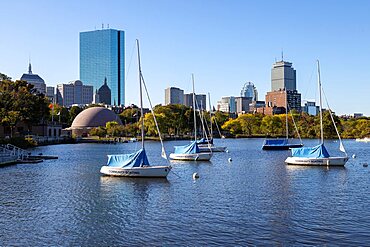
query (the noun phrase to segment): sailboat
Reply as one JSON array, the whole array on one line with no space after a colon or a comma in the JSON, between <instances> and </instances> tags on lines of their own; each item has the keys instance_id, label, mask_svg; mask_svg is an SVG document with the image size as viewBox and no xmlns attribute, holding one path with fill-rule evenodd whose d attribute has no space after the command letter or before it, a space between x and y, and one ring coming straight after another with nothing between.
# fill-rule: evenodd
<instances>
[{"instance_id":1,"label":"sailboat","mask_svg":"<svg viewBox=\"0 0 370 247\"><path fill-rule=\"evenodd\" d=\"M320 144L316 146L312 147L308 147L294 148L291 149L292 153L292 157L288 157L284 162L291 165L299 165L332 166L344 166L347 161L348 161L348 157L336 126L331 112L329 107L330 115L339 139L339 150L343 152L346 156L339 156L335 157L330 155L327 150L324 144L323 122L322 111L322 90L321 85L320 70L319 61L317 61L318 69L318 79L319 97L320 125L321 137Z\"/></svg>"},{"instance_id":2,"label":"sailboat","mask_svg":"<svg viewBox=\"0 0 370 247\"><path fill-rule=\"evenodd\" d=\"M154 166L150 165L149 161L146 154L144 136L145 138L144 127L143 100L142 97L142 84L144 83L142 74L141 70L140 57L139 42L140 41L136 40L137 46L138 60L139 74L140 94L141 122L141 148L136 152L128 154L108 155L108 160L107 165L101 167L100 172L106 175L116 176L133 177L166 177L171 169L171 165L158 166ZM158 126L157 127L158 133L161 141L162 147L162 157L166 158L165 152L159 131ZM146 90L145 83L144 85Z\"/></svg>"},{"instance_id":3,"label":"sailboat","mask_svg":"<svg viewBox=\"0 0 370 247\"><path fill-rule=\"evenodd\" d=\"M294 124L300 140L300 143L293 143L289 141L289 137L288 120L288 110L287 95L287 91L285 88L285 98L286 122L286 128L285 126L286 132L286 138L284 139L265 139L265 140L262 147L263 150L287 150L291 148L298 148L303 146L303 144L296 126L294 120L293 116L292 115L293 122Z\"/></svg>"},{"instance_id":4,"label":"sailboat","mask_svg":"<svg viewBox=\"0 0 370 247\"><path fill-rule=\"evenodd\" d=\"M208 151L215 152L225 152L226 150L226 146L215 146L213 142L213 137L212 118L212 110L210 98L210 94L208 94L209 103L210 109L210 129L209 127L210 138L206 137L204 137L197 141L200 151L201 152L210 152ZM203 135L207 135L206 131L203 131Z\"/></svg>"},{"instance_id":5,"label":"sailboat","mask_svg":"<svg viewBox=\"0 0 370 247\"><path fill-rule=\"evenodd\" d=\"M195 108L196 104L195 99L194 78L193 74L192 76L193 90L193 102L194 124L194 142L193 140L190 144L183 146L174 146L175 150L173 154L172 152L169 157L174 160L198 161L208 161L212 158L212 153L210 149L208 147L207 150L209 152L200 152L200 149L198 145L197 138L196 116L196 112Z\"/></svg>"}]
</instances>

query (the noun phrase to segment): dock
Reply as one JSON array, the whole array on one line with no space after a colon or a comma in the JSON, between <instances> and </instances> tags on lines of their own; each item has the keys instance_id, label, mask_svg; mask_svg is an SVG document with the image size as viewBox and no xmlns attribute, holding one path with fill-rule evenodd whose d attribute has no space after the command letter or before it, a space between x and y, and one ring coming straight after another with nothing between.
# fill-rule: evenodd
<instances>
[{"instance_id":1,"label":"dock","mask_svg":"<svg viewBox=\"0 0 370 247\"><path fill-rule=\"evenodd\" d=\"M53 159L58 159L58 156L43 155L41 154L36 155L32 155L28 152L27 151L13 145L9 144L5 145L0 145L0 166L4 166L9 165L23 163L39 163L44 161L42 160Z\"/></svg>"}]
</instances>

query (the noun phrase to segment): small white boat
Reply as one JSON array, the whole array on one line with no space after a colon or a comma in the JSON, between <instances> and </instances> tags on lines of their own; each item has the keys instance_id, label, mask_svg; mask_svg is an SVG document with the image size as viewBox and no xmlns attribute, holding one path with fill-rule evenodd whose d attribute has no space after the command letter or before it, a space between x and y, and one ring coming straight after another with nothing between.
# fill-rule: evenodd
<instances>
[{"instance_id":1,"label":"small white boat","mask_svg":"<svg viewBox=\"0 0 370 247\"><path fill-rule=\"evenodd\" d=\"M117 167L106 165L108 166L102 166L100 172L106 175L114 176L135 177L162 177L162 178L167 176L171 169L171 166L145 166L127 168L123 167Z\"/></svg>"},{"instance_id":2,"label":"small white boat","mask_svg":"<svg viewBox=\"0 0 370 247\"><path fill-rule=\"evenodd\" d=\"M202 145L198 145L199 149L199 150L201 153L204 152L225 152L227 147L225 146L215 146L212 144L200 144Z\"/></svg>"},{"instance_id":3,"label":"small white boat","mask_svg":"<svg viewBox=\"0 0 370 247\"><path fill-rule=\"evenodd\" d=\"M187 145L181 146L174 146L175 150L173 154L172 152L169 157L174 160L191 161L208 161L211 159L212 155L212 151L208 149L208 150L204 152L200 152L199 143L198 145L197 137L196 118L195 107L194 107L193 111L194 117L194 141ZM192 74L193 94L193 106L197 106L196 105L195 98L196 97L195 93L194 84L194 77ZM209 140L207 140L207 143L209 143ZM199 141L204 141L203 139Z\"/></svg>"},{"instance_id":4,"label":"small white boat","mask_svg":"<svg viewBox=\"0 0 370 247\"><path fill-rule=\"evenodd\" d=\"M116 176L135 177L166 177L171 170L171 166L150 166L144 149L141 149L135 153L128 154L112 155L108 155L108 162L106 166L102 166L100 172L106 175Z\"/></svg>"},{"instance_id":5,"label":"small white boat","mask_svg":"<svg viewBox=\"0 0 370 247\"><path fill-rule=\"evenodd\" d=\"M198 145L196 141L193 141L193 142L187 145L183 146L174 146L175 150L173 154L172 152L169 157L174 160L198 161L208 161L212 158L212 153L210 152L200 152L199 149Z\"/></svg>"},{"instance_id":6,"label":"small white boat","mask_svg":"<svg viewBox=\"0 0 370 247\"><path fill-rule=\"evenodd\" d=\"M364 137L366 138L358 138L357 137L356 142L366 142L364 143L370 142L370 138L368 137Z\"/></svg>"},{"instance_id":7,"label":"small white boat","mask_svg":"<svg viewBox=\"0 0 370 247\"><path fill-rule=\"evenodd\" d=\"M140 58L139 47L139 43L136 39L138 52L139 70L140 96L141 120L141 140L142 148L136 152L127 154L108 155L108 160L107 165L101 167L100 172L103 174L112 176L135 177L160 177L165 178L171 170L171 165L155 166L151 166L149 163L144 146L144 139L145 135L144 130L144 116L143 111L142 88L143 83L145 87L145 83L141 71ZM152 118L154 118L159 135L162 147L162 157L167 159L157 122L154 113Z\"/></svg>"},{"instance_id":8,"label":"small white boat","mask_svg":"<svg viewBox=\"0 0 370 247\"><path fill-rule=\"evenodd\" d=\"M211 159L212 155L212 153L204 153L186 154L181 154L171 153L169 157L174 160L192 161L208 161Z\"/></svg>"},{"instance_id":9,"label":"small white boat","mask_svg":"<svg viewBox=\"0 0 370 247\"><path fill-rule=\"evenodd\" d=\"M292 156L287 158L285 161L286 164L293 165L321 166L344 166L347 161L348 161L348 157L342 142L338 131L333 118L330 108L328 109L333 123L339 139L339 150L346 154L342 157L330 156L324 145L323 123L322 110L322 98L321 94L322 92L320 74L319 60L318 63L318 77L319 99L320 126L321 136L321 141L319 145L312 147L291 148Z\"/></svg>"},{"instance_id":10,"label":"small white boat","mask_svg":"<svg viewBox=\"0 0 370 247\"><path fill-rule=\"evenodd\" d=\"M338 157L330 156L327 152L325 146L322 144L312 148L294 148L292 152L296 149L305 150L311 150L308 152L303 152L306 154L300 155L302 156L295 154L294 153L292 157L288 157L285 161L285 163L292 165L298 165L321 166L344 166L346 162L347 162L349 158L347 156L343 157ZM310 151L311 155L308 154Z\"/></svg>"}]
</instances>

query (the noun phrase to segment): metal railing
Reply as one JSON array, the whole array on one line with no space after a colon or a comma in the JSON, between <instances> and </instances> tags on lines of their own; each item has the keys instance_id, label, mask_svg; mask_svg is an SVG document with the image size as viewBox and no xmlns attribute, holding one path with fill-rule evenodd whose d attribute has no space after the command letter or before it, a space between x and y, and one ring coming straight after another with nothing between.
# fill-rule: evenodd
<instances>
[{"instance_id":1,"label":"metal railing","mask_svg":"<svg viewBox=\"0 0 370 247\"><path fill-rule=\"evenodd\" d=\"M29 156L28 152L25 150L15 146L11 144L8 144L4 145L0 145L0 163L2 159L3 160L9 160L9 158L13 158L16 160L23 160L28 158Z\"/></svg>"}]
</instances>

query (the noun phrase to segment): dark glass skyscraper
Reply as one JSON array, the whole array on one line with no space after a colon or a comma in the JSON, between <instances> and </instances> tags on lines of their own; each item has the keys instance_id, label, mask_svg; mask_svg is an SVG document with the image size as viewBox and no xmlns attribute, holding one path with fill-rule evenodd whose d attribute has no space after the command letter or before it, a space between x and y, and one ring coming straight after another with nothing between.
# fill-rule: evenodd
<instances>
[{"instance_id":1,"label":"dark glass skyscraper","mask_svg":"<svg viewBox=\"0 0 370 247\"><path fill-rule=\"evenodd\" d=\"M83 32L80 33L80 79L85 84L94 85L94 90L101 87L106 78L107 85L111 90L111 103L118 105L125 105L125 68L124 31L108 29L107 29L93 31Z\"/></svg>"}]
</instances>

